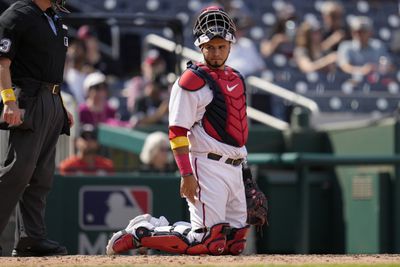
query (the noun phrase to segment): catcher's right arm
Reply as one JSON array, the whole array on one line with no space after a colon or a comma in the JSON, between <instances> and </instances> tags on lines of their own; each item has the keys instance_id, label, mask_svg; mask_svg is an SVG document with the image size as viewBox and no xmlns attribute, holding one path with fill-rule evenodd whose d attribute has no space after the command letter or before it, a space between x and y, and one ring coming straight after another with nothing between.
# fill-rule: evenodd
<instances>
[{"instance_id":1,"label":"catcher's right arm","mask_svg":"<svg viewBox=\"0 0 400 267\"><path fill-rule=\"evenodd\" d=\"M243 163L242 169L243 173L243 178L245 190L247 209L247 224L254 225L261 228L264 224L268 224L268 220L267 216L268 210L268 204L267 199L263 192L259 188L256 182L253 180L250 168L248 167L247 163Z\"/></svg>"}]
</instances>

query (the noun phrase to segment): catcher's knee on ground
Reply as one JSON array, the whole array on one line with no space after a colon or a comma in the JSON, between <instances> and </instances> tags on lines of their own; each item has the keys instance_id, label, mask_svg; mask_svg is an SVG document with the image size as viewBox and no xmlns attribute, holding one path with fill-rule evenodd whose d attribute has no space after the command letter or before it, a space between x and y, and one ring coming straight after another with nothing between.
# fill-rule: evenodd
<instances>
[{"instance_id":1,"label":"catcher's knee on ground","mask_svg":"<svg viewBox=\"0 0 400 267\"><path fill-rule=\"evenodd\" d=\"M229 233L227 237L226 245L224 250L224 254L238 255L243 252L246 246L247 235L249 231L251 225L247 225L247 226L240 228L231 228Z\"/></svg>"},{"instance_id":2,"label":"catcher's knee on ground","mask_svg":"<svg viewBox=\"0 0 400 267\"><path fill-rule=\"evenodd\" d=\"M170 253L187 254L193 255L206 254L219 255L223 253L226 245L226 237L230 230L229 224L225 223L222 223L212 226L203 237L201 241L197 241L189 242L188 235L191 230L190 225L186 224L180 224L171 226L153 227L148 223L142 222L133 228L135 228L133 232L121 231L117 233L117 237L111 239L107 247L107 254L112 254L126 252L127 250L141 247L145 247Z\"/></svg>"}]
</instances>

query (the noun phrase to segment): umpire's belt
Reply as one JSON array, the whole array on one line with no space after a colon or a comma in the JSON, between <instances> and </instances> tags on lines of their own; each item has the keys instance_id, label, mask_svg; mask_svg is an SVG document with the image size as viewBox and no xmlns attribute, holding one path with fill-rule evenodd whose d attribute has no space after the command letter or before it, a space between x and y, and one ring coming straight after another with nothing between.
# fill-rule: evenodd
<instances>
[{"instance_id":1,"label":"umpire's belt","mask_svg":"<svg viewBox=\"0 0 400 267\"><path fill-rule=\"evenodd\" d=\"M234 166L238 166L242 163L244 159L242 158L237 159L227 158L225 161L226 164L229 164ZM208 153L207 156L208 159L217 160L215 161L220 161L220 160L223 156L213 153Z\"/></svg>"},{"instance_id":2,"label":"umpire's belt","mask_svg":"<svg viewBox=\"0 0 400 267\"><path fill-rule=\"evenodd\" d=\"M23 92L29 96L36 96L40 89L44 89L49 91L53 94L59 94L60 92L60 84L57 84L45 82L37 80L30 78L21 78L19 79L13 80L13 83L17 86L21 88Z\"/></svg>"},{"instance_id":3,"label":"umpire's belt","mask_svg":"<svg viewBox=\"0 0 400 267\"><path fill-rule=\"evenodd\" d=\"M42 88L47 89L53 94L57 94L56 95L60 93L60 85L58 84L47 83L43 82L42 84Z\"/></svg>"}]
</instances>

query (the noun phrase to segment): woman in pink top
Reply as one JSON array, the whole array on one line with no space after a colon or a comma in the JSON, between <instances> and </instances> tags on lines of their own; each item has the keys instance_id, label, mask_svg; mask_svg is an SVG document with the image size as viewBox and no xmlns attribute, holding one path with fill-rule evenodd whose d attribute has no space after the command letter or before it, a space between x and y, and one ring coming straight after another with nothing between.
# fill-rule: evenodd
<instances>
[{"instance_id":1,"label":"woman in pink top","mask_svg":"<svg viewBox=\"0 0 400 267\"><path fill-rule=\"evenodd\" d=\"M100 72L96 72L88 75L84 81L84 90L85 88L87 99L86 97L85 103L81 104L79 108L79 112L80 122L83 124L89 124L96 125L99 123L109 123L115 121L116 110L108 105L108 86L106 80L106 76Z\"/></svg>"}]
</instances>

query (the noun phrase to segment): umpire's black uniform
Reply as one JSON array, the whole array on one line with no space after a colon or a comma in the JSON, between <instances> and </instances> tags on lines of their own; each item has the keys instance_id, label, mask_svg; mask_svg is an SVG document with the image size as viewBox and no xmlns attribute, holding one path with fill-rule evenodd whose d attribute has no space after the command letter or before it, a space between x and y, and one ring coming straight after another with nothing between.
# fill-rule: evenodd
<instances>
[{"instance_id":1,"label":"umpire's black uniform","mask_svg":"<svg viewBox=\"0 0 400 267\"><path fill-rule=\"evenodd\" d=\"M13 210L16 206L17 224L14 256L34 256L64 254L65 248L45 239L46 233L44 218L47 194L51 188L55 167L55 148L59 135L63 133L69 134L68 118L59 93L59 85L63 80L63 72L66 53L68 45L67 28L53 10L49 9L44 12L31 0L22 0L9 7L0 17L0 57L8 57L11 61L10 71L13 85L21 90L18 100L19 107L26 110L23 124L16 128L10 129L9 145L6 159L0 160L0 234L4 229Z\"/></svg>"}]
</instances>

